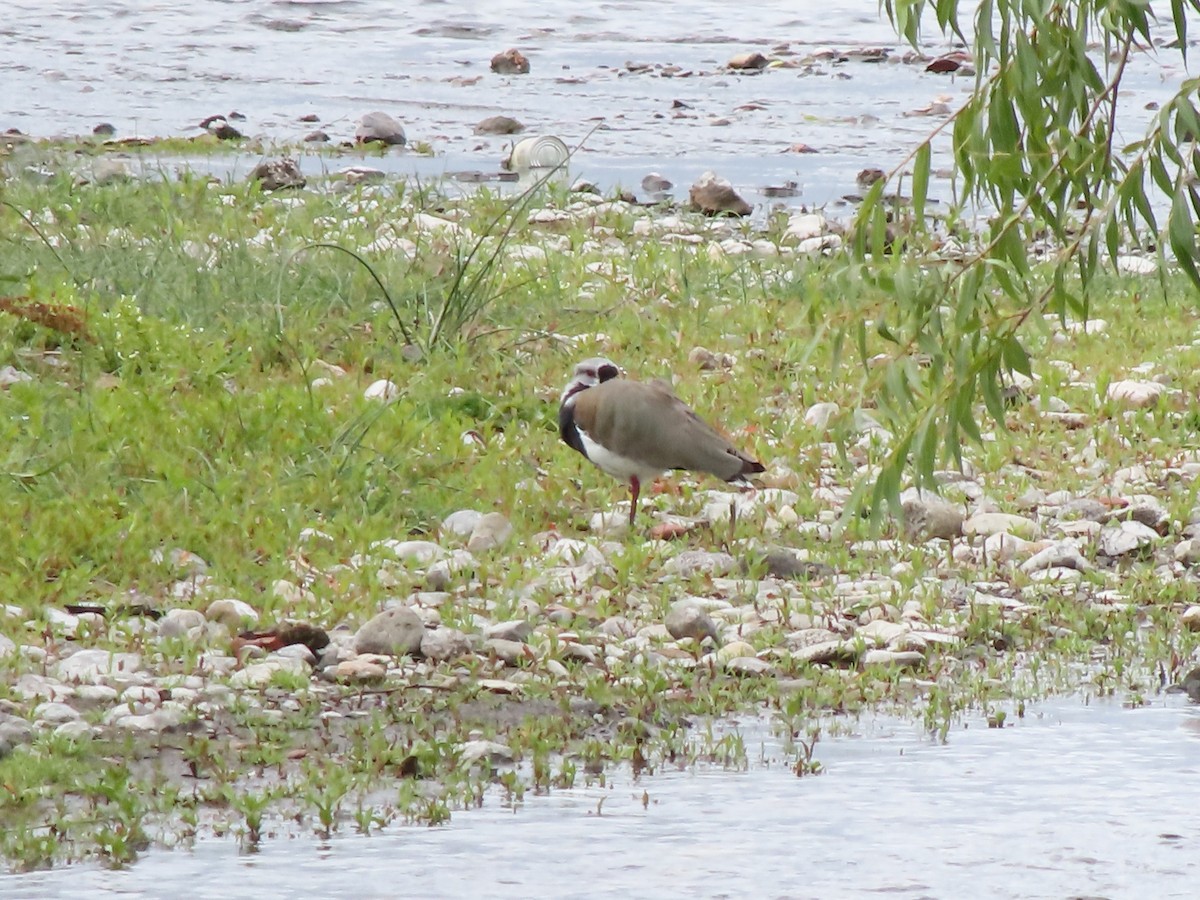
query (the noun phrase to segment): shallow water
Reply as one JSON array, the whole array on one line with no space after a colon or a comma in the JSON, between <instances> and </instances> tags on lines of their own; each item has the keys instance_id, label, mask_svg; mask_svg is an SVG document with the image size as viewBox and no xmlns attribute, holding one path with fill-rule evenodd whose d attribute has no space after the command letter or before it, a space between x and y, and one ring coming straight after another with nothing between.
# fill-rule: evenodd
<instances>
[{"instance_id":1,"label":"shallow water","mask_svg":"<svg viewBox=\"0 0 1200 900\"><path fill-rule=\"evenodd\" d=\"M0 25L0 125L39 135L88 133L101 120L115 124L119 135L190 135L204 116L239 110L246 133L293 141L317 126L347 140L359 115L377 107L402 118L411 138L432 144L434 158L399 152L364 157L368 164L424 177L464 169L495 171L509 139L472 136L474 122L501 112L575 144L602 120L571 167L574 175L633 187L652 169L675 181L677 197L704 169L716 169L753 200L762 186L796 180L801 203L826 203L852 191L860 168L895 165L939 119L909 114L945 94L953 106L972 80L923 73L920 66L855 61L744 77L714 71L735 52L789 42L799 54L821 47L899 46L871 0L826 0L815 15L808 4L576 2L566 16L552 5L503 0L467 10L438 1L399 5L381 0L204 0L190 3L125 0L8 0ZM527 799L514 813L493 795L482 810L458 813L446 828L390 828L371 839L344 834L323 845L307 838L267 841L258 855L239 855L234 840L201 840L193 850L153 851L125 872L83 866L0 879L0 897L146 896L243 897L314 895L478 897L585 896L947 897L1196 896L1200 872L1189 843L1200 834L1200 812L1189 793L1200 766L1200 711L1174 696L1142 710L1069 699L1042 704L1012 728L988 730L978 718L937 745L913 725L877 719L857 737L827 738L817 749L827 775L797 780L762 723L745 726L752 765L747 773L708 768L633 778L618 770L607 789L586 788ZM1182 73L1173 51L1136 59L1123 95L1133 112L1167 95ZM490 56L516 45L533 61L531 76L502 78L487 71ZM713 74L684 78L624 74L627 61L673 64ZM244 152L212 164L244 176L258 156ZM755 750L761 740L776 763L763 766ZM819 151L801 155L784 151L799 141ZM309 112L320 116L319 126L297 121ZM311 158L308 169L343 162ZM1140 131L1134 116L1125 137Z\"/></svg>"},{"instance_id":2,"label":"shallow water","mask_svg":"<svg viewBox=\"0 0 1200 900\"><path fill-rule=\"evenodd\" d=\"M258 854L240 855L234 840L201 840L193 850L153 851L124 872L82 866L0 879L0 897L165 896L232 898L294 895L376 897L878 897L1195 897L1200 866L1191 843L1200 835L1200 810L1191 794L1200 766L1200 710L1174 694L1143 709L1125 709L1111 700L1058 699L1033 706L1011 727L989 730L978 716L952 731L945 745L933 741L915 724L879 719L858 725L856 735L824 738L815 755L828 769L818 777L795 778L779 743L759 720L741 725L751 763L747 772L707 767L632 777L627 769L609 773L609 785L528 797L514 812L493 794L479 810L458 812L444 828L391 827L371 838L345 834L323 844L306 838L267 840Z\"/></svg>"},{"instance_id":3,"label":"shallow water","mask_svg":"<svg viewBox=\"0 0 1200 900\"><path fill-rule=\"evenodd\" d=\"M824 48L888 47L896 60L904 51L872 0L740 4L703 0L664 4L583 0L569 6L515 0L461 6L435 0L398 5L384 0L211 0L186 3L139 0L7 0L0 28L0 129L14 127L39 136L88 133L101 121L116 125L118 137L196 135L201 118L238 111L247 119L233 123L246 134L293 142L320 126L336 141L351 140L358 116L377 108L401 118L411 139L432 145L434 159L398 152L366 158L372 165L425 178L461 170L496 171L512 138L473 136L473 125L493 113L513 115L533 133L555 133L573 146L587 137L572 172L607 188L617 184L636 189L644 175L655 170L675 182L677 197L706 169L715 169L756 202L766 199L760 188L795 181L799 203L824 204L856 191L855 175L865 167L894 167L942 117L913 115L939 98L955 108L974 78L924 73L922 64L821 61L811 70L772 70L752 76L721 72L718 68L737 52L787 45L797 58ZM1140 133L1145 102L1164 99L1183 74L1176 52L1137 56L1128 72L1122 96L1130 111L1128 138ZM491 55L515 45L531 59L528 76L499 76L488 71ZM628 62L681 66L692 78L629 73ZM950 44L931 31L926 52L942 53ZM232 163L244 176L258 158ZM797 142L809 145L816 153L787 152ZM319 125L299 122L307 113L319 116Z\"/></svg>"}]
</instances>

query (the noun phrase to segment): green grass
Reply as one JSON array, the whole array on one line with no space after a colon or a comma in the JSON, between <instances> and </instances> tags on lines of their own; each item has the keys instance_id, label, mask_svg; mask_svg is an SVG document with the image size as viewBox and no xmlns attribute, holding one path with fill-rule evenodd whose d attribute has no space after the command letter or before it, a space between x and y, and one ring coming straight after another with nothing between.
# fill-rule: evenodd
<instances>
[{"instance_id":1,"label":"green grass","mask_svg":"<svg viewBox=\"0 0 1200 900\"><path fill-rule=\"evenodd\" d=\"M802 419L811 402L871 407L871 356L889 347L868 328L860 347L834 348L827 337L834 324L877 319L896 302L843 261L721 256L687 244L632 237L633 212L608 212L553 232L532 229L507 198L487 193L456 201L429 187L278 196L198 178L77 188L66 175L38 185L10 177L0 188L0 296L80 310L86 327L64 331L31 314L0 313L0 361L33 377L0 393L0 594L23 609L4 623L19 643L44 644L52 609L136 590L161 607L206 603L167 596L179 573L153 554L181 547L204 559L221 595L249 601L268 625L287 615L327 627L364 622L396 588L341 566L376 540L434 534L443 516L460 508L502 511L515 525L510 546L480 560L479 590L458 589L442 621L470 631L474 616L522 616L515 593L540 567L534 535L550 529L578 537L590 516L623 498L622 489L557 440L557 396L578 358L608 354L640 378L678 374L678 393L771 467L770 478L799 493L798 520L770 538L854 576L885 575L896 565L903 596L845 603L846 617L915 598L927 620L961 626L960 646L930 650L917 678L882 667L850 672L772 658L798 685L728 677L706 665L668 671L631 656L603 669L562 658L554 631L536 634L520 701L477 693L472 679L493 674L476 661L442 668L462 678L458 688L377 693L278 679L265 709L238 701L217 716L223 727L145 738L124 781L107 760L127 746L102 739L69 744L46 734L0 760L1 853L17 867L95 856L121 865L152 839L177 844L206 826L253 845L293 814L323 835L347 826L370 832L394 821L437 822L480 801L485 784L500 784L512 798L597 776L605 762L748 765L740 738L687 731L682 722L747 709L770 710L794 737L796 774L818 773L820 716L880 707L919 716L942 735L963 712L1064 690L1152 691L1155 666L1178 674L1197 644L1175 621L1198 592L1183 579L1164 584L1147 565L1088 576L1091 591L1116 587L1128 605L1106 607L1000 572L1034 609L1022 617L956 607L944 579L991 577L935 546L862 552L869 523L852 517L827 540L802 526L836 518L814 488L850 488L879 453L839 425L835 452ZM1117 468L1145 463L1174 519L1185 523L1197 497L1194 482L1160 474L1164 465L1199 447L1197 314L1183 280L1105 278L1091 304L1109 330L1060 342L1047 330L1031 339L1039 400L1056 396L1089 417L1088 428L1070 429L1019 405L987 444L967 451L989 496L1007 512L1030 487L1104 496ZM568 627L590 633L592 619L643 607L660 617L684 588L656 581L662 563L676 552L629 539L592 595L537 598L587 606ZM1128 414L1104 398L1103 386L1146 361L1180 393L1152 410ZM113 626L86 642L161 655L158 670L189 672L198 655L181 642L162 644ZM520 761L518 770L459 769L456 749L476 732L508 743ZM294 580L297 557L321 573L306 600L284 601L272 589L278 579ZM695 345L738 356L730 373L703 373L686 360ZM440 216L472 231L460 240L413 225L414 213ZM693 532L682 546L719 550L730 538L723 528ZM772 651L789 628L778 623L746 636L757 651ZM654 498L654 507L698 512L700 493L686 486L678 498ZM377 378L393 380L400 394L387 406L362 398ZM0 662L2 685L38 666L17 654ZM833 602L830 585L814 585L793 613ZM572 713L570 700L590 700L614 738L598 739L594 713ZM369 247L379 237L412 239L417 253ZM734 541L767 540L752 518L739 521ZM530 203L566 207L576 199L549 189ZM510 254L518 245L546 250L546 258L527 263ZM569 687L544 675L549 659L566 665ZM319 715L328 708L364 714L332 725ZM688 591L719 594L708 579L697 578ZM332 538L300 545L306 527ZM321 387L330 363L347 373ZM315 759L340 762L335 779ZM363 258L314 246L337 243Z\"/></svg>"}]
</instances>

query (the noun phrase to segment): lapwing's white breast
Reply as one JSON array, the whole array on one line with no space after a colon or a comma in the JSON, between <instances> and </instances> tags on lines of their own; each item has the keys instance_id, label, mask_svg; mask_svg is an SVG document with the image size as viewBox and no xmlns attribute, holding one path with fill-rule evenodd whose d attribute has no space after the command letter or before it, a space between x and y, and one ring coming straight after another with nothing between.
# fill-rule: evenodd
<instances>
[{"instance_id":1,"label":"lapwing's white breast","mask_svg":"<svg viewBox=\"0 0 1200 900\"><path fill-rule=\"evenodd\" d=\"M648 484L663 474L665 470L648 466L644 463L622 455L592 439L582 428L578 428L578 433L589 461L608 474L625 481L635 476L643 483Z\"/></svg>"}]
</instances>

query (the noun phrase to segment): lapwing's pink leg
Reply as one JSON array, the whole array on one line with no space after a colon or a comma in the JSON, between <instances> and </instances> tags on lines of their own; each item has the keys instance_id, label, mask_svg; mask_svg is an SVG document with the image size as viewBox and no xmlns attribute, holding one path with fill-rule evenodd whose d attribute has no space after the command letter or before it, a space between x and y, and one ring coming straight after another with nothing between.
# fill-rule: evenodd
<instances>
[{"instance_id":1,"label":"lapwing's pink leg","mask_svg":"<svg viewBox=\"0 0 1200 900\"><path fill-rule=\"evenodd\" d=\"M634 524L640 493L640 479L635 475L630 477L631 501L631 507L629 519L629 524L631 528Z\"/></svg>"}]
</instances>

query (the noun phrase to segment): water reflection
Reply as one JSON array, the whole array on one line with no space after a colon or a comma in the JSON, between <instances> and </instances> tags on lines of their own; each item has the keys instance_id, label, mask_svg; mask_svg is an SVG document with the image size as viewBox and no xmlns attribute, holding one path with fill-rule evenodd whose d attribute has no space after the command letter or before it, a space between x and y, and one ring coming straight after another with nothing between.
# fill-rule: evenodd
<instances>
[{"instance_id":1,"label":"water reflection","mask_svg":"<svg viewBox=\"0 0 1200 900\"><path fill-rule=\"evenodd\" d=\"M492 795L481 810L458 813L446 828L392 827L370 838L342 834L321 848L310 838L269 840L255 857L239 856L234 841L202 840L193 851L154 851L126 872L79 868L0 879L0 897L159 896L173 892L216 898L309 895L460 897L928 897L1193 897L1200 869L1190 845L1200 833L1200 812L1190 795L1200 764L1200 711L1176 694L1143 709L1125 709L1113 700L1062 699L1036 705L1011 727L989 730L981 716L952 731L946 745L935 743L913 724L880 718L856 724L855 735L825 738L816 753L828 770L823 776L796 778L781 745L760 720L739 726L751 758L748 772L701 767L634 778L626 771L611 772L607 787L590 786L527 799L515 812Z\"/></svg>"}]
</instances>

